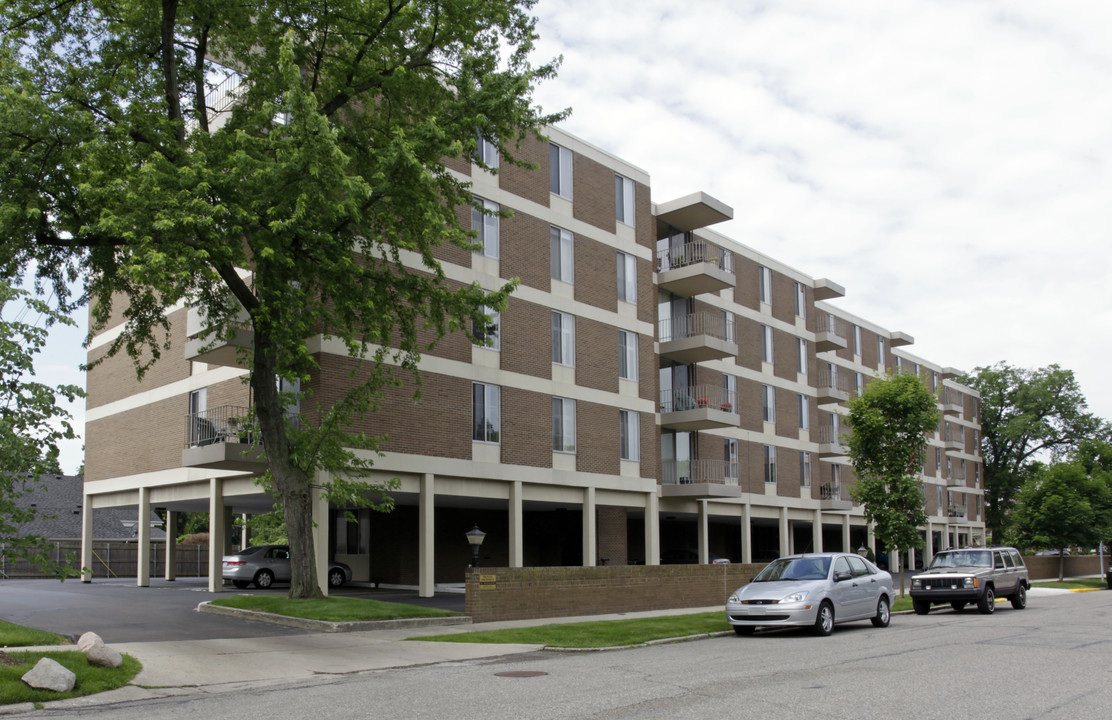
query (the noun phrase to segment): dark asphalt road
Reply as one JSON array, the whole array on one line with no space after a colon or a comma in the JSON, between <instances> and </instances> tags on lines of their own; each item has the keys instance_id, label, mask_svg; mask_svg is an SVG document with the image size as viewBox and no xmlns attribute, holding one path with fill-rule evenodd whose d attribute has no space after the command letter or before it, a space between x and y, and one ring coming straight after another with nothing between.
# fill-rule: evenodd
<instances>
[{"instance_id":1,"label":"dark asphalt road","mask_svg":"<svg viewBox=\"0 0 1112 720\"><path fill-rule=\"evenodd\" d=\"M0 580L0 620L76 637L87 631L96 632L108 643L260 637L300 634L303 630L195 612L199 603L234 593L284 594L288 588L260 591L253 589L208 593L206 578L180 579L172 582L152 578L150 587L137 587L132 579L97 579L87 584L72 580ZM444 608L463 612L464 594L444 593L431 598L419 598L415 591L385 590L353 585L332 594Z\"/></svg>"}]
</instances>

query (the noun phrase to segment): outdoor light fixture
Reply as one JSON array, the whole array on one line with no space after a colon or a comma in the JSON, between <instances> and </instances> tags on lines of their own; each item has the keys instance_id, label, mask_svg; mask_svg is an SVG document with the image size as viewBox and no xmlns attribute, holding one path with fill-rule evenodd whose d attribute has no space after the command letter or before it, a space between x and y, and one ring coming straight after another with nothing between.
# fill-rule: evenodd
<instances>
[{"instance_id":1,"label":"outdoor light fixture","mask_svg":"<svg viewBox=\"0 0 1112 720\"><path fill-rule=\"evenodd\" d=\"M466 536L472 550L472 560L471 567L475 568L479 567L479 556L480 548L485 538L486 533L480 530L476 523L471 531L466 532Z\"/></svg>"}]
</instances>

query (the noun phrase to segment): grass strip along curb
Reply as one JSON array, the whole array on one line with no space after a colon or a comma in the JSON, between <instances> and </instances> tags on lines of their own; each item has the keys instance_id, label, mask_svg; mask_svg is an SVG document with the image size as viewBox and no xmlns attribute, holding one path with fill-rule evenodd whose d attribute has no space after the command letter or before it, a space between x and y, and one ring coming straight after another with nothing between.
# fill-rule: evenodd
<instances>
[{"instance_id":1,"label":"grass strip along curb","mask_svg":"<svg viewBox=\"0 0 1112 720\"><path fill-rule=\"evenodd\" d=\"M341 632L470 624L471 618L451 611L358 598L336 597L292 600L281 596L262 596L240 595L200 603L197 611L235 617L319 632Z\"/></svg>"}]
</instances>

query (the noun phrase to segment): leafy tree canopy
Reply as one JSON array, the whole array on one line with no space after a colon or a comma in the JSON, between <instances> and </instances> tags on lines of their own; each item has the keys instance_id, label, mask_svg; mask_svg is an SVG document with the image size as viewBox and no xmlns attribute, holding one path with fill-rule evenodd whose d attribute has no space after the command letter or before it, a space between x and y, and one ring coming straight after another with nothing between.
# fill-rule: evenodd
<instances>
[{"instance_id":1,"label":"leafy tree canopy","mask_svg":"<svg viewBox=\"0 0 1112 720\"><path fill-rule=\"evenodd\" d=\"M93 305L91 333L122 317L124 331L107 346L108 355L124 351L135 359L140 376L168 347L168 312L184 303L199 308L217 340L231 340L238 328L249 327L253 343L246 357L255 414L275 493L284 506L293 559L292 598L319 594L311 543L311 482L347 498L357 496L344 479L366 468L376 439L348 432L352 419L374 411L397 366L415 371L426 340L486 319L481 307L503 308L514 283L483 287L448 282L433 252L441 242L472 249L474 236L456 209L474 204L468 183L445 166L446 159L473 157L480 137L497 144L503 164L525 164L516 156L520 143L563 115L544 115L530 100L534 83L555 74L555 63L531 65L535 21L528 13L534 0L405 0L269 1L17 0L0 5L0 234L9 240L0 252L0 268L25 268L31 261L64 292L64 280L83 268ZM369 360L344 396L313 408L308 393L317 366L313 338L336 338L350 355ZM288 421L286 409L297 402L303 417Z\"/></svg>"}]
</instances>

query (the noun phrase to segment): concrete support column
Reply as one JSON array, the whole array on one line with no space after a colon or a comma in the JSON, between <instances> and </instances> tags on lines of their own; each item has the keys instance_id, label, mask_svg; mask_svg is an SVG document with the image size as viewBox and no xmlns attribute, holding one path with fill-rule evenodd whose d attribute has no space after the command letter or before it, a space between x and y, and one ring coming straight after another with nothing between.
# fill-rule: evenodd
<instances>
[{"instance_id":1,"label":"concrete support column","mask_svg":"<svg viewBox=\"0 0 1112 720\"><path fill-rule=\"evenodd\" d=\"M208 556L209 574L208 591L214 593L223 591L222 566L223 549L226 541L225 535L223 485L223 480L219 478L210 478L209 525L209 539Z\"/></svg>"},{"instance_id":2,"label":"concrete support column","mask_svg":"<svg viewBox=\"0 0 1112 720\"><path fill-rule=\"evenodd\" d=\"M419 597L433 597L435 592L435 500L434 475L430 473L422 474L420 482L418 530L419 534L418 561Z\"/></svg>"},{"instance_id":3,"label":"concrete support column","mask_svg":"<svg viewBox=\"0 0 1112 720\"><path fill-rule=\"evenodd\" d=\"M176 522L177 512L167 509L165 519L166 532L165 551L165 580L170 581L176 580L176 561L177 557L176 546Z\"/></svg>"},{"instance_id":4,"label":"concrete support column","mask_svg":"<svg viewBox=\"0 0 1112 720\"><path fill-rule=\"evenodd\" d=\"M823 552L822 514L821 508L817 508L813 511L812 532L812 545L815 553Z\"/></svg>"},{"instance_id":5,"label":"concrete support column","mask_svg":"<svg viewBox=\"0 0 1112 720\"><path fill-rule=\"evenodd\" d=\"M151 556L150 549L150 489L146 487L140 487L138 501L137 544L137 587L150 587L150 562Z\"/></svg>"},{"instance_id":6,"label":"concrete support column","mask_svg":"<svg viewBox=\"0 0 1112 720\"><path fill-rule=\"evenodd\" d=\"M842 515L842 543L843 551L848 552L855 552L856 548L851 547L851 532L850 518L848 514Z\"/></svg>"},{"instance_id":7,"label":"concrete support column","mask_svg":"<svg viewBox=\"0 0 1112 720\"><path fill-rule=\"evenodd\" d=\"M327 596L329 591L328 578L329 534L330 530L329 513L329 502L323 488L330 480L330 474L318 472L318 481L311 490L312 494L312 508L315 560L317 577L321 592Z\"/></svg>"},{"instance_id":8,"label":"concrete support column","mask_svg":"<svg viewBox=\"0 0 1112 720\"><path fill-rule=\"evenodd\" d=\"M786 556L791 554L790 535L789 531L788 514L786 506L779 508L779 552L781 557Z\"/></svg>"},{"instance_id":9,"label":"concrete support column","mask_svg":"<svg viewBox=\"0 0 1112 720\"><path fill-rule=\"evenodd\" d=\"M645 565L660 565L660 538L659 515L659 499L656 489L646 494L644 523L645 527Z\"/></svg>"},{"instance_id":10,"label":"concrete support column","mask_svg":"<svg viewBox=\"0 0 1112 720\"><path fill-rule=\"evenodd\" d=\"M597 536L596 491L594 487L585 487L583 491L582 518L582 555L584 567L592 567L597 565Z\"/></svg>"},{"instance_id":11,"label":"concrete support column","mask_svg":"<svg viewBox=\"0 0 1112 720\"><path fill-rule=\"evenodd\" d=\"M244 550L250 546L249 539L249 530L248 525L249 513L242 513L240 517L241 521L241 534L240 551Z\"/></svg>"},{"instance_id":12,"label":"concrete support column","mask_svg":"<svg viewBox=\"0 0 1112 720\"><path fill-rule=\"evenodd\" d=\"M747 564L752 563L751 516L751 507L748 502L742 505L741 520L741 543L742 553L741 562Z\"/></svg>"},{"instance_id":13,"label":"concrete support column","mask_svg":"<svg viewBox=\"0 0 1112 720\"><path fill-rule=\"evenodd\" d=\"M933 558L934 553L933 542L932 524L928 521L926 529L924 552L924 567L929 566Z\"/></svg>"},{"instance_id":14,"label":"concrete support column","mask_svg":"<svg viewBox=\"0 0 1112 720\"><path fill-rule=\"evenodd\" d=\"M709 561L709 538L708 515L708 502L705 500L699 500L697 504L698 513L697 516L697 532L698 560L699 564L707 564Z\"/></svg>"},{"instance_id":15,"label":"concrete support column","mask_svg":"<svg viewBox=\"0 0 1112 720\"><path fill-rule=\"evenodd\" d=\"M82 505L81 534L82 539L81 552L81 582L90 583L92 578L93 556L93 509L90 495L84 494Z\"/></svg>"},{"instance_id":16,"label":"concrete support column","mask_svg":"<svg viewBox=\"0 0 1112 720\"><path fill-rule=\"evenodd\" d=\"M521 481L514 481L510 483L508 503L509 567L519 568L524 566L523 538L523 486Z\"/></svg>"},{"instance_id":17,"label":"concrete support column","mask_svg":"<svg viewBox=\"0 0 1112 720\"><path fill-rule=\"evenodd\" d=\"M874 526L870 523L867 526L867 547L873 551L873 556L877 558L876 542Z\"/></svg>"}]
</instances>

